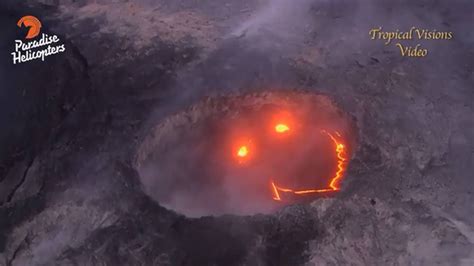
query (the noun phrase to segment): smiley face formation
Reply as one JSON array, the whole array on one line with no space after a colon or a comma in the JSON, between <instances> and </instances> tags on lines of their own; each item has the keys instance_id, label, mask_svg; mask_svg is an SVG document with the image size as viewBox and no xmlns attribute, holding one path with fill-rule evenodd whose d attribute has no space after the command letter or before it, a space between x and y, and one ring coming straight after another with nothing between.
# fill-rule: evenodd
<instances>
[{"instance_id":1,"label":"smiley face formation","mask_svg":"<svg viewBox=\"0 0 474 266\"><path fill-rule=\"evenodd\" d=\"M276 201L281 201L285 200L284 196L292 198L305 195L334 192L340 190L340 182L343 177L347 162L345 145L340 133L336 131L331 133L321 128L318 135L317 130L308 134L297 132L293 132L297 129L304 130L310 130L292 119L289 113L283 113L276 116L273 128L268 128L274 135L269 134L266 138L273 138L274 143L269 144L262 141L266 147L270 152L261 151L259 155L269 159L270 164L268 168L276 169L268 178L269 187L272 194L272 199ZM302 173L300 178L291 176L291 173L298 173L298 169L288 169L288 167L278 167L296 158L300 158L304 161L308 158L314 157L323 146L331 146L331 143L324 143L324 140L315 141L311 140L313 138L320 138L327 137L326 141L332 142L334 153L333 155L327 152L319 152L319 156L325 156L329 158L334 158L333 162L328 161L323 163L330 165L328 167L320 166L319 169L324 168L328 169L329 173L313 173L317 175L312 178L307 174ZM258 147L255 147L254 138L247 137L235 147L235 161L245 167L252 163L252 160L259 160L253 157L253 153L258 153ZM299 143L291 138L301 138L304 137L306 144ZM317 167L308 161L308 168ZM329 169L331 164L337 165L332 171ZM295 167L302 168L302 163L296 163ZM285 187L281 186L280 183L287 183ZM265 160L260 158L260 163ZM325 174L328 176L321 176Z\"/></svg>"},{"instance_id":2,"label":"smiley face formation","mask_svg":"<svg viewBox=\"0 0 474 266\"><path fill-rule=\"evenodd\" d=\"M192 216L229 213L240 214L267 213L285 205L318 197L334 195L341 190L342 184L354 145L353 127L350 119L333 104L327 97L311 93L285 91L210 99L195 105L191 108L168 118L157 125L139 149L138 158L140 176L146 192L164 206Z\"/></svg>"}]
</instances>

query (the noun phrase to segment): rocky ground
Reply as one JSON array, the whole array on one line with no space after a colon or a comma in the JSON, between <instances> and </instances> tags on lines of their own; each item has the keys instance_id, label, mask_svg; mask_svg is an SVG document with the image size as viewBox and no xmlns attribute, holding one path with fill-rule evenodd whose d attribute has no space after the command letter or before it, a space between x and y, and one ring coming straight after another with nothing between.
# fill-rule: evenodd
<instances>
[{"instance_id":1,"label":"rocky ground","mask_svg":"<svg viewBox=\"0 0 474 266\"><path fill-rule=\"evenodd\" d=\"M285 1L252 0L198 1L187 0L79 1L8 1L0 3L1 47L0 144L0 265L474 265L473 148L474 125L473 94L474 39L472 28L474 5L469 1L319 1L313 0ZM336 197L287 207L271 215L202 217L192 219L164 208L145 195L134 165L137 148L150 129L169 115L180 111L206 96L261 91L271 88L305 89L328 95L346 112L355 118L358 130L358 146L347 172L343 190ZM15 21L28 13L37 16L43 24L42 31L59 35L66 45L66 52L38 61L12 65L11 57L15 39L22 38ZM402 57L396 47L369 39L368 30L380 26L389 29L407 29L412 26L454 32L453 40L421 41L431 54L424 58Z\"/></svg>"}]
</instances>

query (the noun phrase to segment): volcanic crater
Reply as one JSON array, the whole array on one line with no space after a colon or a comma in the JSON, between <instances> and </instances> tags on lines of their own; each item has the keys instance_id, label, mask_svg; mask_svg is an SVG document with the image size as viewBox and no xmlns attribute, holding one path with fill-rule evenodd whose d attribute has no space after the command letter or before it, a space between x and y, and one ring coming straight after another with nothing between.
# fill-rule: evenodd
<instances>
[{"instance_id":1,"label":"volcanic crater","mask_svg":"<svg viewBox=\"0 0 474 266\"><path fill-rule=\"evenodd\" d=\"M353 120L333 103L329 97L313 92L298 90L273 90L263 92L207 98L198 102L184 110L169 116L156 124L140 145L137 152L136 165L145 192L163 206L192 217L196 216L230 214L246 215L260 213L269 213L283 206L297 202L307 201L319 197L334 196L340 190L356 141Z\"/></svg>"}]
</instances>

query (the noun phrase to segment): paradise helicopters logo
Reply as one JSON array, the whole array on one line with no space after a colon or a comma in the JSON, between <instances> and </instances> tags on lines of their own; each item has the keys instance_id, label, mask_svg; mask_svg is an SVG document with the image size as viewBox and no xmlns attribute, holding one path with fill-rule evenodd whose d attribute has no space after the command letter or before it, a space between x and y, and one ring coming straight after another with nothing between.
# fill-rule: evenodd
<instances>
[{"instance_id":1,"label":"paradise helicopters logo","mask_svg":"<svg viewBox=\"0 0 474 266\"><path fill-rule=\"evenodd\" d=\"M15 51L11 53L13 57L13 64L21 63L37 59L45 60L45 57L56 54L61 53L65 51L65 45L60 43L60 38L56 35L50 35L42 33L40 38L37 38L41 31L41 22L34 16L29 15L21 18L17 23L18 28L25 27L29 29L25 38L28 41L19 40L15 40Z\"/></svg>"}]
</instances>

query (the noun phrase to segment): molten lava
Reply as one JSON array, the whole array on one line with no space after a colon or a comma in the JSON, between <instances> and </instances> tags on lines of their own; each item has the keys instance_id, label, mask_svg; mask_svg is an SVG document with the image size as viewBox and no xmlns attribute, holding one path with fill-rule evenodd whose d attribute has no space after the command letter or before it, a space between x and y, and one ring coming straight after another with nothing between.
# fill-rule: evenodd
<instances>
[{"instance_id":1,"label":"molten lava","mask_svg":"<svg viewBox=\"0 0 474 266\"><path fill-rule=\"evenodd\" d=\"M285 124L277 124L275 127L275 131L278 133L284 133L290 130L290 128Z\"/></svg>"},{"instance_id":2,"label":"molten lava","mask_svg":"<svg viewBox=\"0 0 474 266\"><path fill-rule=\"evenodd\" d=\"M316 189L294 190L289 188L285 188L277 186L274 181L271 181L271 189L273 193L273 199L277 201L281 201L280 192L291 193L297 195L317 193L322 193L327 192L336 191L340 190L339 182L342 177L345 170L346 164L345 149L345 145L333 135L325 131L321 131L324 133L332 140L335 146L335 151L337 158L337 169L329 184L329 188ZM340 134L336 132L336 136L340 137Z\"/></svg>"},{"instance_id":3,"label":"molten lava","mask_svg":"<svg viewBox=\"0 0 474 266\"><path fill-rule=\"evenodd\" d=\"M242 146L238 149L237 154L237 156L242 158L247 156L249 151L248 152L248 147L244 145L245 146Z\"/></svg>"}]
</instances>

